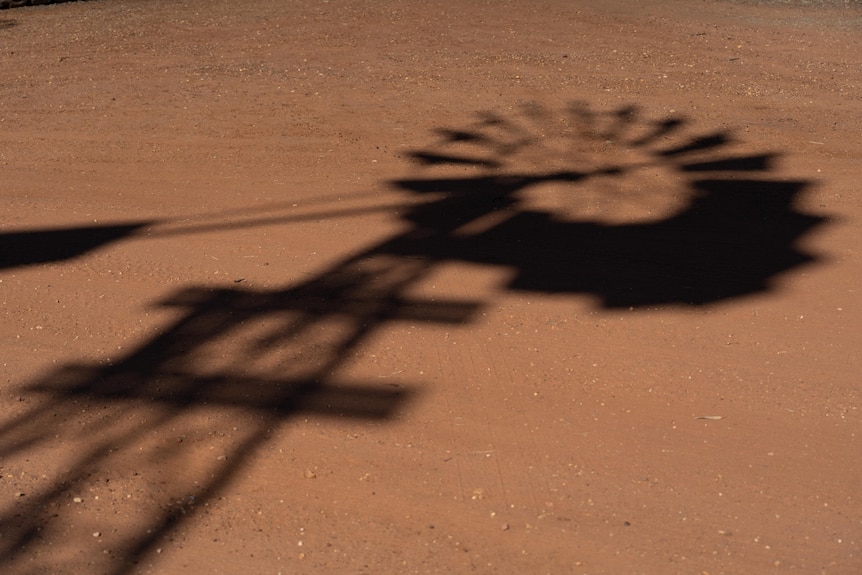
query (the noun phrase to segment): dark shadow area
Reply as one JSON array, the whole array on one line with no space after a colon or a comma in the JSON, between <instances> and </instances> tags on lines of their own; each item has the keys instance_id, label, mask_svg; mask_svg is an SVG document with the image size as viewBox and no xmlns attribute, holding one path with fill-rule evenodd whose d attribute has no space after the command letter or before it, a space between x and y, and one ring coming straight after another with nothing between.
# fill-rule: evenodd
<instances>
[{"instance_id":1,"label":"dark shadow area","mask_svg":"<svg viewBox=\"0 0 862 575\"><path fill-rule=\"evenodd\" d=\"M798 241L824 219L798 212L795 205L810 183L803 181L772 180L769 173L778 158L776 153L740 154L725 151L734 141L728 133L687 134L681 131L689 122L681 117L650 122L641 120L637 108L631 106L600 114L577 102L561 115L553 118L547 109L526 105L518 118L482 114L472 130L440 130L441 141L433 147L412 153L415 161L430 168L448 165L471 166L480 171L475 176L407 179L394 182L399 188L433 198L403 216L416 228L412 235L392 239L382 250L402 256L427 258L436 262L463 261L502 266L514 272L509 289L532 292L594 295L608 308L656 305L701 305L771 290L776 276L817 259L798 248ZM604 189L633 188L626 197L610 198L608 211L673 196L672 211L664 217L608 222L594 216L565 215L525 207L525 196L535 187L560 185L575 206L582 191L598 184ZM547 150L548 157L567 155L574 165L571 170L530 173L508 170L520 154L536 156L551 132L557 150ZM671 192L637 176L639 172L665 172L681 189ZM578 165L578 150L601 149L585 155L583 165ZM473 226L495 212L495 224Z\"/></svg>"},{"instance_id":2,"label":"dark shadow area","mask_svg":"<svg viewBox=\"0 0 862 575\"><path fill-rule=\"evenodd\" d=\"M551 213L518 209L517 193L525 187L544 181L535 177L517 176L502 180L487 178L467 180L403 181L398 184L417 193L446 190L451 198L419 207L407 216L425 233L415 238L397 238L386 247L392 253L412 257L426 257L438 262L463 261L511 267L515 277L507 287L514 290L550 293L593 294L608 308L668 304L701 305L768 290L775 276L815 259L793 247L796 241L822 220L793 210L794 201L807 184L803 182L775 182L756 180L707 179L691 181L694 199L679 213L658 222L622 224L560 221ZM510 212L505 221L475 234L452 233L482 215L482 206ZM589 175L557 174L549 178L571 182Z\"/></svg>"},{"instance_id":3,"label":"dark shadow area","mask_svg":"<svg viewBox=\"0 0 862 575\"><path fill-rule=\"evenodd\" d=\"M133 222L124 224L117 224L102 226L75 227L46 230L11 232L0 232L0 269L33 265L69 260L110 243L129 237L140 229L152 224L152 222Z\"/></svg>"},{"instance_id":4,"label":"dark shadow area","mask_svg":"<svg viewBox=\"0 0 862 575\"><path fill-rule=\"evenodd\" d=\"M0 427L0 461L63 442L77 446L70 455L71 461L45 490L22 497L0 513L0 566L31 572L27 567L33 549L93 544L84 538L78 543L64 535L72 518L82 519L68 507L73 494L84 492L97 476L102 487L121 480L110 471L117 459L145 450L149 441L169 442L172 447L158 449L140 465L147 473L172 476L168 485L161 485L161 503L134 511L147 526L115 537L110 555L95 555L99 573L129 573L199 509L213 499L262 447L275 428L295 416L309 415L385 421L417 393L409 384L388 378L369 381L344 380L339 374L369 336L392 321L468 324L480 306L479 302L411 299L403 294L433 268L421 261L384 258L373 248L341 262L307 282L279 290L187 288L167 298L159 305L183 310L182 317L136 349L108 364L73 364L60 367L27 387L27 396L36 399L36 406ZM176 443L176 437L211 437L211 430L241 429L223 448L225 457L191 469L187 461L206 448L200 439ZM35 572L63 571L50 554L42 555ZM206 434L200 430L201 419L206 419Z\"/></svg>"},{"instance_id":5,"label":"dark shadow area","mask_svg":"<svg viewBox=\"0 0 862 575\"><path fill-rule=\"evenodd\" d=\"M7 29L17 25L16 21L12 19L0 19L0 30Z\"/></svg>"},{"instance_id":6,"label":"dark shadow area","mask_svg":"<svg viewBox=\"0 0 862 575\"><path fill-rule=\"evenodd\" d=\"M396 321L467 326L495 296L494 292L481 301L422 300L409 295L447 261L497 265L512 272L502 290L596 296L603 306L704 305L773 289L775 277L816 259L797 247L800 239L823 220L797 211L795 205L809 183L771 178L777 153L734 153L731 133L687 133L688 118L642 119L635 105L601 113L575 102L560 114L532 104L507 117L486 113L465 129L440 129L438 142L412 154L422 173L389 184L427 200L400 211L406 230L362 248L302 283L264 291L193 286L168 296L160 305L181 311L179 317L139 346L108 362L66 364L28 385L24 392L34 405L0 426L0 460L23 457L62 442L76 446L55 478L0 511L0 567L35 573L57 571L56 556L94 542L67 535L72 515L67 502L95 479L117 481L111 467L121 458L144 452L141 465L170 479L140 510L136 528L115 536L110 553L99 555L89 570L120 575L129 572L226 487L280 424L301 413L386 421L416 392L407 382L355 381L344 373L372 335ZM63 260L132 235L142 222L104 228L0 236L3 267ZM212 430L239 429L223 441L224 458L189 466L206 443L191 438L212 438ZM561 211L535 207L536 194L557 196ZM245 224L225 223L226 231ZM244 225L270 221L259 217ZM657 196L663 209L653 210Z\"/></svg>"},{"instance_id":7,"label":"dark shadow area","mask_svg":"<svg viewBox=\"0 0 862 575\"><path fill-rule=\"evenodd\" d=\"M90 0L0 0L0 10L5 9L54 4L72 2L84 2Z\"/></svg>"}]
</instances>

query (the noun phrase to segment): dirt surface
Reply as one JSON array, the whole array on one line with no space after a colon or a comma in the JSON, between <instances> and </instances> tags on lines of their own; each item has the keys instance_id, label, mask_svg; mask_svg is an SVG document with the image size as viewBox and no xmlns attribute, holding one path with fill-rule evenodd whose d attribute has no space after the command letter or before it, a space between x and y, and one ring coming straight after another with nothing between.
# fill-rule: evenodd
<instances>
[{"instance_id":1,"label":"dirt surface","mask_svg":"<svg viewBox=\"0 0 862 575\"><path fill-rule=\"evenodd\" d=\"M0 572L5 574L426 573L776 574L862 574L861 252L862 10L858 2L762 4L706 1L460 1L93 0L0 11Z\"/></svg>"}]
</instances>

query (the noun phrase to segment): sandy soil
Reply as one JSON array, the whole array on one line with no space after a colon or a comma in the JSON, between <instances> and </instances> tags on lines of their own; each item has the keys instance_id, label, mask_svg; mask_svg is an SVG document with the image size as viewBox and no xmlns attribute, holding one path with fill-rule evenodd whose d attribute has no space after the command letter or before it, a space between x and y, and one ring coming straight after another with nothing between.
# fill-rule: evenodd
<instances>
[{"instance_id":1,"label":"sandy soil","mask_svg":"<svg viewBox=\"0 0 862 575\"><path fill-rule=\"evenodd\" d=\"M862 8L858 2L766 3L701 1L459 1L91 0L0 11L0 569L4 574L429 573L740 574L782 573L848 575L862 573L861 252Z\"/></svg>"}]
</instances>

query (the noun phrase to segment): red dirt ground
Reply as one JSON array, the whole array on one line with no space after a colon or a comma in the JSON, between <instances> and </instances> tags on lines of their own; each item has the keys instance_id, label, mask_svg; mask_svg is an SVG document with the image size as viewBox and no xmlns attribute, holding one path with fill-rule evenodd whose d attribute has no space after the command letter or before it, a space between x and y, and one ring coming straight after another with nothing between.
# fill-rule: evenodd
<instances>
[{"instance_id":1,"label":"red dirt ground","mask_svg":"<svg viewBox=\"0 0 862 575\"><path fill-rule=\"evenodd\" d=\"M4 574L425 573L740 574L785 573L847 575L862 573L862 480L860 250L862 127L862 8L858 2L761 4L708 1L457 1L93 0L0 11L0 303L0 569Z\"/></svg>"}]
</instances>

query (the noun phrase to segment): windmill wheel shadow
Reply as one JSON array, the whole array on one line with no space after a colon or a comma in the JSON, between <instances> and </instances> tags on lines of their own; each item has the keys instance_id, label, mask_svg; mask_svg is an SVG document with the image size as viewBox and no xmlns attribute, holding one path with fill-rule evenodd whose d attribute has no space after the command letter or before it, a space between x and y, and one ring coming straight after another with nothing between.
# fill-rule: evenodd
<instances>
[{"instance_id":1,"label":"windmill wheel shadow","mask_svg":"<svg viewBox=\"0 0 862 575\"><path fill-rule=\"evenodd\" d=\"M578 102L556 112L534 104L525 104L512 116L482 113L468 129L440 129L438 143L411 155L426 171L420 178L395 181L397 187L435 199L405 215L423 239L391 246L396 253L442 261L463 261L501 266L511 270L512 279L503 289L554 294L588 294L608 308L659 305L704 305L771 290L781 274L818 259L800 248L798 241L824 219L797 211L797 203L810 182L774 178L771 174L780 156L776 152L739 153L731 132L692 132L685 117L645 120L635 105L599 113ZM473 172L466 176L432 177L429 172L454 168Z\"/></svg>"},{"instance_id":2,"label":"windmill wheel shadow","mask_svg":"<svg viewBox=\"0 0 862 575\"><path fill-rule=\"evenodd\" d=\"M769 291L779 276L816 259L799 248L800 239L823 220L797 211L796 204L809 182L778 180L773 175L778 153L739 153L729 132L696 132L686 117L647 119L634 105L600 113L579 102L556 111L530 103L509 114L482 113L465 129L439 129L436 142L412 154L414 175L388 184L422 200L400 211L405 230L356 250L304 282L269 290L192 286L163 298L158 305L180 310L179 317L143 343L111 361L69 363L26 385L21 393L32 404L0 423L0 457L8 473L23 473L30 456L51 460L46 478L0 509L0 565L6 573L67 572L128 573L223 492L280 425L302 413L385 421L418 392L409 382L354 381L343 374L371 337L393 322L468 326L496 293L477 301L416 299L416 287L448 262L496 265L510 272L500 291L593 296L601 306L704 305ZM136 235L140 223L99 230L78 229L8 236L2 242L7 267L66 260L117 241L146 241ZM38 248L19 258L16 245L37 237ZM266 217L228 223L230 230L267 223ZM106 526L116 514L135 518L127 525ZM105 533L96 540L90 534L97 529Z\"/></svg>"}]
</instances>

